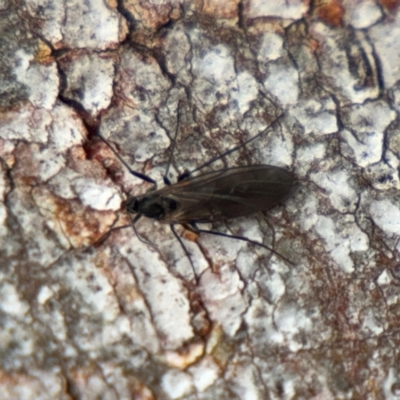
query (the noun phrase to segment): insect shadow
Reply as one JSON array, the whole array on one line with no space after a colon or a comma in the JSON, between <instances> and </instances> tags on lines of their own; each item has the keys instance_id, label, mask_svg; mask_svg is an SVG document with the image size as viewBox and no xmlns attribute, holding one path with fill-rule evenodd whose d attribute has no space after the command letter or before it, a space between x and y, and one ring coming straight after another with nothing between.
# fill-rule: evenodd
<instances>
[{"instance_id":1,"label":"insect shadow","mask_svg":"<svg viewBox=\"0 0 400 400\"><path fill-rule=\"evenodd\" d=\"M135 223L143 216L169 225L172 231L190 262L196 278L195 269L190 255L181 238L175 230L175 225L179 224L196 233L204 233L241 240L261 247L270 251L289 263L293 264L290 260L263 243L236 235L232 235L217 231L199 228L197 224L223 221L238 217L247 216L261 211L265 211L279 204L288 194L294 182L294 178L291 172L276 166L268 165L257 165L226 168L193 176L193 174L236 151L255 140L270 129L284 114L279 115L276 119L261 132L244 142L213 158L191 171L179 175L176 183L172 184L168 178L168 174L174 152L179 125L180 105L177 106L178 122L176 128L175 136L172 141L168 163L163 179L165 186L158 190L156 181L144 174L132 169L111 144L98 132L99 137L110 149L132 175L154 185L145 194L138 196L130 196L124 203L124 208L129 216L132 227L139 240L154 247L155 245L143 239L136 230Z\"/></svg>"}]
</instances>

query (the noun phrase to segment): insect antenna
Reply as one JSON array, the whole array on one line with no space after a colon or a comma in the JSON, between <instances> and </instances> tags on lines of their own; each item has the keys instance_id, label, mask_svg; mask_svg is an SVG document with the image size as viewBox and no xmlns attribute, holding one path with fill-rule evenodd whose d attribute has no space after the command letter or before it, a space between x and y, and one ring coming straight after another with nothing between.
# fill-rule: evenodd
<instances>
[{"instance_id":1,"label":"insect antenna","mask_svg":"<svg viewBox=\"0 0 400 400\"><path fill-rule=\"evenodd\" d=\"M157 184L156 181L144 174L139 172L132 169L129 165L114 148L100 133L101 132L97 132L97 136L102 140L118 159L127 169L129 173L136 177L145 181L153 184L154 185L153 189L156 189Z\"/></svg>"}]
</instances>

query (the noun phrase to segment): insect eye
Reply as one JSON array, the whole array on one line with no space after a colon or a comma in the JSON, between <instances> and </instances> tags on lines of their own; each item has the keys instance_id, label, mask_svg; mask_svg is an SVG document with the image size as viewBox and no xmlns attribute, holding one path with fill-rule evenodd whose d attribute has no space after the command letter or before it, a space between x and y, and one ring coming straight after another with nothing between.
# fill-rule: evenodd
<instances>
[{"instance_id":1,"label":"insect eye","mask_svg":"<svg viewBox=\"0 0 400 400\"><path fill-rule=\"evenodd\" d=\"M138 211L138 205L139 203L137 199L133 197L131 198L129 198L126 203L126 207L125 207L127 212L130 213L137 213Z\"/></svg>"},{"instance_id":2,"label":"insect eye","mask_svg":"<svg viewBox=\"0 0 400 400\"><path fill-rule=\"evenodd\" d=\"M168 202L169 210L172 211L176 210L177 208L177 202L173 199L168 198Z\"/></svg>"}]
</instances>

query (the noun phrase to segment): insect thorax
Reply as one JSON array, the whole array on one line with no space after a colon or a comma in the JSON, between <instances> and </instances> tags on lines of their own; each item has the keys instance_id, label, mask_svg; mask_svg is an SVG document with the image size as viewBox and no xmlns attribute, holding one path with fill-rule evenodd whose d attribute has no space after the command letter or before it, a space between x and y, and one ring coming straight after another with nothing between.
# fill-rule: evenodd
<instances>
[{"instance_id":1,"label":"insect thorax","mask_svg":"<svg viewBox=\"0 0 400 400\"><path fill-rule=\"evenodd\" d=\"M133 214L140 214L148 218L159 220L163 219L165 215L177 209L178 203L174 199L166 197L162 197L156 194L151 195L147 195L142 197L130 197L126 202L126 212Z\"/></svg>"}]
</instances>

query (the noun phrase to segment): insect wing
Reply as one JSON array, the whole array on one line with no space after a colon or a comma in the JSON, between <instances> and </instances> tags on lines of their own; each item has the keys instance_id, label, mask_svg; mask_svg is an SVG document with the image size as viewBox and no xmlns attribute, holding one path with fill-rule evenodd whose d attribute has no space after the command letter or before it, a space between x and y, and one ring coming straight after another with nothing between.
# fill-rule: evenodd
<instances>
[{"instance_id":1,"label":"insect wing","mask_svg":"<svg viewBox=\"0 0 400 400\"><path fill-rule=\"evenodd\" d=\"M166 214L162 222L169 223L183 223L216 221L248 215L259 211L266 210L280 203L290 190L293 183L293 177L291 173L281 168L267 165L256 165L218 170L185 180L159 190L158 195L173 198L178 204L177 209Z\"/></svg>"}]
</instances>

